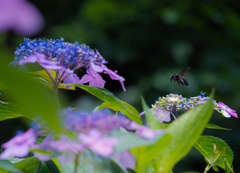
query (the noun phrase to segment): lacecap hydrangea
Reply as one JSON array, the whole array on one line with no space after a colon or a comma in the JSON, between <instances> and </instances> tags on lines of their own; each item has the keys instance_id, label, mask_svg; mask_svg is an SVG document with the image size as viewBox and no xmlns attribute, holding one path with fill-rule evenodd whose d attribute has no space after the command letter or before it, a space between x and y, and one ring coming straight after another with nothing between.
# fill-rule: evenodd
<instances>
[{"instance_id":1,"label":"lacecap hydrangea","mask_svg":"<svg viewBox=\"0 0 240 173\"><path fill-rule=\"evenodd\" d=\"M39 63L39 65L43 67L51 79L54 85L57 86L62 82L66 84L82 84L89 83L90 86L94 86L103 88L105 84L105 80L98 74L101 73L108 74L112 80L119 80L124 91L126 91L124 84L125 79L121 76L118 75L116 71L112 71L106 67L107 62L95 48L95 50L91 49L87 45L77 42L73 43L65 42L63 38L57 39L34 39L24 38L23 44L21 44L16 48L14 61L10 64L17 65L24 65L28 63ZM81 77L81 80L75 73L74 75L74 71L83 67L87 68L86 69L86 74ZM51 73L55 70L55 74Z\"/></svg>"}]
</instances>

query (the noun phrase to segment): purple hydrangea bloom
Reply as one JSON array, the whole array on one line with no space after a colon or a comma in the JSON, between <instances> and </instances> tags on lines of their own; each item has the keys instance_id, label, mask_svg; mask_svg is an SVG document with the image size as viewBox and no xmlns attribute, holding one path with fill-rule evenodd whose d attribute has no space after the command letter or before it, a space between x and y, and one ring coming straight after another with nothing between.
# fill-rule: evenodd
<instances>
[{"instance_id":1,"label":"purple hydrangea bloom","mask_svg":"<svg viewBox=\"0 0 240 173\"><path fill-rule=\"evenodd\" d=\"M5 149L1 155L0 154L0 159L4 160L8 159L13 156L16 157L22 157L26 156L29 152L31 146L32 147L33 146L36 140L36 136L33 129L30 129L24 133L18 135L14 137L6 143L2 144L2 148L6 148Z\"/></svg>"},{"instance_id":2,"label":"purple hydrangea bloom","mask_svg":"<svg viewBox=\"0 0 240 173\"><path fill-rule=\"evenodd\" d=\"M56 85L62 82L69 84L71 83L76 84L80 84L89 83L90 86L94 86L104 88L105 82L102 78L99 73L104 73L109 75L111 79L115 80L119 80L121 84L124 91L126 91L123 83L125 79L109 69L105 65L107 62L100 54L97 50L93 50L84 44L79 44L78 42L72 43L65 42L63 38L57 39L50 39L48 40L44 39L32 40L25 38L23 44L16 48L15 55L15 60L11 63L14 65L18 64L23 65L27 63L33 63L38 62L49 74L52 79L51 70L56 70L57 80L53 79L51 81L57 81ZM77 78L79 77L72 73L78 69L84 67L86 68L87 74L83 75L81 79Z\"/></svg>"},{"instance_id":3,"label":"purple hydrangea bloom","mask_svg":"<svg viewBox=\"0 0 240 173\"><path fill-rule=\"evenodd\" d=\"M18 34L21 35L25 36L29 36L33 35L37 33L42 29L44 22L43 18L41 14L37 8L26 0L0 0L0 32L4 32L8 30L12 30Z\"/></svg>"},{"instance_id":4,"label":"purple hydrangea bloom","mask_svg":"<svg viewBox=\"0 0 240 173\"><path fill-rule=\"evenodd\" d=\"M63 111L64 119L64 124L66 128L70 130L75 132L88 133L89 130L93 129L97 129L103 133L105 133L113 129L117 129L120 127L126 127L130 124L130 120L122 116L116 116L105 113L98 111L94 113L90 113L71 109L66 109Z\"/></svg>"},{"instance_id":5,"label":"purple hydrangea bloom","mask_svg":"<svg viewBox=\"0 0 240 173\"><path fill-rule=\"evenodd\" d=\"M171 114L175 120L178 116L178 112L176 112L182 110L185 112L191 109L195 109L196 107L205 103L209 100L209 97L205 97L205 93L201 92L199 96L191 97L189 99L185 98L181 95L171 93L165 97L159 97L159 98L154 105L152 105L151 111L158 119L161 124L164 120L166 122L171 122L170 115ZM233 110L223 103L221 102L217 103L216 100L212 100L213 105L213 109L218 111L218 112L222 113L222 115L228 118L232 116L231 115L237 118L238 118L237 114L235 110ZM146 114L144 110L140 115Z\"/></svg>"},{"instance_id":6,"label":"purple hydrangea bloom","mask_svg":"<svg viewBox=\"0 0 240 173\"><path fill-rule=\"evenodd\" d=\"M118 142L118 140L116 138L112 137L103 137L102 133L99 131L95 129L91 129L88 134L79 134L78 137L81 142L85 145L89 147L92 151L97 153L102 156L106 157L110 156L113 152L114 151L114 147Z\"/></svg>"}]
</instances>

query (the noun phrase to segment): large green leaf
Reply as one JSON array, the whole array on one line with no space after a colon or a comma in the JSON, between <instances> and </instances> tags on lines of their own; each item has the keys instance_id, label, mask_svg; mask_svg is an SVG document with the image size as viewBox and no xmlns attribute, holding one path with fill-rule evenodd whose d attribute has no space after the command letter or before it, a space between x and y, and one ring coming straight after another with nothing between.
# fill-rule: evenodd
<instances>
[{"instance_id":1,"label":"large green leaf","mask_svg":"<svg viewBox=\"0 0 240 173\"><path fill-rule=\"evenodd\" d=\"M21 171L16 168L15 168L13 164L7 160L0 160L0 172L3 173L7 173L11 172L18 173L23 173Z\"/></svg>"},{"instance_id":2,"label":"large green leaf","mask_svg":"<svg viewBox=\"0 0 240 173\"><path fill-rule=\"evenodd\" d=\"M15 167L25 173L31 173L36 172L37 167L40 161L35 157L29 157L31 158L27 158L19 162L13 164Z\"/></svg>"},{"instance_id":3,"label":"large green leaf","mask_svg":"<svg viewBox=\"0 0 240 173\"><path fill-rule=\"evenodd\" d=\"M145 140L150 144L151 141L153 142L152 145L146 145L145 143L142 143L133 137L125 140L123 141L127 141L129 142L126 144L120 144L123 145L129 145L128 143L133 143L132 146L133 144L137 145L137 148L130 149L135 156L137 163L135 170L137 170L139 172L147 172L148 166L153 159L157 156L159 152L163 150L171 141L172 140L172 136L170 134L166 134L162 136L150 141L149 140ZM146 113L145 114L148 126L152 129L158 130L156 129L162 129L165 127L164 124L160 123L156 117L151 112L147 106L143 98L141 98L142 100L143 108Z\"/></svg>"},{"instance_id":4,"label":"large green leaf","mask_svg":"<svg viewBox=\"0 0 240 173\"><path fill-rule=\"evenodd\" d=\"M133 107L129 104L119 99L110 92L107 90L103 88L87 86L86 85L74 84L75 86L80 88L90 93L100 99L106 102L102 107L101 105L102 109L104 107L108 107L113 109L114 110L119 111L128 116L128 117L134 121L139 124L142 124L141 119L141 118L135 108Z\"/></svg>"},{"instance_id":5,"label":"large green leaf","mask_svg":"<svg viewBox=\"0 0 240 173\"><path fill-rule=\"evenodd\" d=\"M13 103L4 102L0 101L0 121L7 119L16 118L21 116L29 118L33 118L34 117L33 113L29 111L21 106L17 104Z\"/></svg>"},{"instance_id":6,"label":"large green leaf","mask_svg":"<svg viewBox=\"0 0 240 173\"><path fill-rule=\"evenodd\" d=\"M162 150L152 164L153 168L152 171L154 172L165 173L169 173L169 172L179 160L185 156L190 150L201 134L210 118L213 112L212 105L213 91L212 93L209 100L209 101L202 105L198 106L198 107L183 114L176 120L171 123L168 127L167 130L167 134L169 134L173 136L172 140L169 145Z\"/></svg>"},{"instance_id":7,"label":"large green leaf","mask_svg":"<svg viewBox=\"0 0 240 173\"><path fill-rule=\"evenodd\" d=\"M231 166L233 161L233 157L234 157L233 153L231 149L225 141L219 138L211 136L200 136L200 137L196 142L194 146L204 157L210 160L211 154L212 154L214 150L213 149L213 144L218 144L219 148L218 150L220 150L225 147L226 149L224 155L222 156L227 162L229 166ZM224 169L226 169L226 167L224 163L219 164L221 165L216 165Z\"/></svg>"},{"instance_id":8,"label":"large green leaf","mask_svg":"<svg viewBox=\"0 0 240 173\"><path fill-rule=\"evenodd\" d=\"M4 90L4 93L2 93L2 96L6 96L14 102L24 107L35 114L36 115L40 116L43 120L49 123L52 127L52 129L59 130L60 132L60 128L56 114L58 107L57 103L56 102L53 97L53 95L51 91L34 80L30 75L30 74L23 73L7 65L7 64L2 57L2 60L0 64L0 73L2 74L0 78L0 83L7 87L7 90Z\"/></svg>"},{"instance_id":9,"label":"large green leaf","mask_svg":"<svg viewBox=\"0 0 240 173\"><path fill-rule=\"evenodd\" d=\"M172 139L172 137L170 134L166 134L158 140L154 145L147 146L143 145L141 147L137 148L131 149L132 153L134 154L137 162L136 168L137 172L142 173L143 173L147 172L148 168L149 165L152 161L158 154L160 152L166 147L168 146Z\"/></svg>"}]
</instances>

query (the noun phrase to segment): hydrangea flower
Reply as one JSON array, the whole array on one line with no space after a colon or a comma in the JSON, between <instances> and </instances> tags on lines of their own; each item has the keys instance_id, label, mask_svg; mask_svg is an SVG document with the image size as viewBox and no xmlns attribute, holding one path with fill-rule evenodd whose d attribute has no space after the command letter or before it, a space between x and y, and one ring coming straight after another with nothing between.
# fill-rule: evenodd
<instances>
[{"instance_id":1,"label":"hydrangea flower","mask_svg":"<svg viewBox=\"0 0 240 173\"><path fill-rule=\"evenodd\" d=\"M220 108L221 112L223 115L224 116L228 118L232 116L231 115L237 118L238 118L236 111L228 107L228 106L221 102L219 102L218 105Z\"/></svg>"},{"instance_id":2,"label":"hydrangea flower","mask_svg":"<svg viewBox=\"0 0 240 173\"><path fill-rule=\"evenodd\" d=\"M36 140L36 136L33 129L30 129L24 133L19 134L7 142L3 144L2 143L2 148L6 148L5 149L0 156L0 159L5 160L10 158L11 157L22 157L26 156L29 152L30 149L34 144Z\"/></svg>"},{"instance_id":3,"label":"hydrangea flower","mask_svg":"<svg viewBox=\"0 0 240 173\"><path fill-rule=\"evenodd\" d=\"M109 75L111 79L115 80L119 80L124 91L126 91L124 84L125 79L121 76L120 76L115 72L111 70L106 67L107 62L100 54L96 49L94 50L90 49L87 45L83 44L79 44L78 42L73 43L65 42L63 38L57 39L36 39L30 40L32 39L25 38L23 44L16 48L15 55L15 60L11 63L14 65L24 65L28 63L37 63L45 69L52 81L54 85L58 85L61 81L67 84L82 84L89 83L90 86L94 86L104 88L105 82L99 73L103 73ZM80 79L75 73L74 75L74 71L81 68L85 66L87 74L83 75ZM55 70L56 75L52 74L51 70ZM53 76L56 76L56 80Z\"/></svg>"},{"instance_id":4,"label":"hydrangea flower","mask_svg":"<svg viewBox=\"0 0 240 173\"><path fill-rule=\"evenodd\" d=\"M178 111L184 110L183 111L185 112L191 109L195 109L198 106L205 103L209 100L209 97L205 97L205 93L201 92L199 96L193 97L188 98L190 99L185 98L181 95L171 93L165 97L159 97L159 98L154 105L152 105L151 111L157 118L161 123L165 121L166 122L171 122L170 115L171 114L175 120L178 116ZM237 118L238 118L237 114L235 110L233 110L223 103L221 102L217 103L215 99L212 102L214 107L213 108L219 112L224 116L229 118L231 115ZM140 116L146 113L142 112L141 114L140 112Z\"/></svg>"},{"instance_id":5,"label":"hydrangea flower","mask_svg":"<svg viewBox=\"0 0 240 173\"><path fill-rule=\"evenodd\" d=\"M93 113L75 110L68 108L69 109L64 109L62 113L64 118L64 125L66 129L79 133L87 133L92 129L97 129L103 133L105 133L113 129L117 129L120 127L126 127L130 124L130 120L122 116L115 116L105 112L98 111Z\"/></svg>"},{"instance_id":6,"label":"hydrangea flower","mask_svg":"<svg viewBox=\"0 0 240 173\"><path fill-rule=\"evenodd\" d=\"M15 137L3 145L5 149L1 156L1 159L6 159L12 156L19 157L27 155L29 151L33 151L34 156L43 161L47 161L56 156L60 162L64 163L75 160L79 155L84 154L86 148L102 157L117 159L125 168L133 168L136 164L134 156L130 152L126 150L119 153L114 153L115 147L119 143L118 138L114 136L116 130L119 135L119 127L135 131L137 132L133 134L149 140L154 139L156 135L165 133L165 130L152 130L144 126L138 124L122 116L111 115L109 112L101 112L97 111L93 113L79 111L68 108L61 111L66 134L72 134L70 138L64 135L60 135L60 139L56 140L52 134L47 135L42 141L42 143L36 143L36 137L43 134L44 126L39 126L39 124L33 124L36 130L30 129L24 134Z\"/></svg>"},{"instance_id":7,"label":"hydrangea flower","mask_svg":"<svg viewBox=\"0 0 240 173\"><path fill-rule=\"evenodd\" d=\"M88 134L80 134L78 135L78 139L85 145L87 146L93 151L97 153L102 156L106 157L110 156L113 152L114 151L114 147L118 142L118 140L116 138L112 137L103 137L101 133L97 130L95 129L91 129Z\"/></svg>"},{"instance_id":8,"label":"hydrangea flower","mask_svg":"<svg viewBox=\"0 0 240 173\"><path fill-rule=\"evenodd\" d=\"M138 133L138 135L144 138L148 139L152 139L154 138L156 134L162 134L166 131L162 130L158 131L156 130L152 130L144 126L138 124L122 116L115 116L108 113L104 113L100 111L95 112L91 113L75 110L68 108L70 109L65 109L62 114L63 114L64 120L64 126L69 130L79 133L89 133L89 131L93 129L97 129L103 133L103 134L108 132L114 129L118 129L122 127L128 130L136 130Z\"/></svg>"},{"instance_id":9,"label":"hydrangea flower","mask_svg":"<svg viewBox=\"0 0 240 173\"><path fill-rule=\"evenodd\" d=\"M0 32L4 32L8 30L12 30L18 34L25 36L29 36L33 35L37 33L42 29L44 22L43 18L41 14L37 8L32 4L26 0L0 0Z\"/></svg>"}]
</instances>

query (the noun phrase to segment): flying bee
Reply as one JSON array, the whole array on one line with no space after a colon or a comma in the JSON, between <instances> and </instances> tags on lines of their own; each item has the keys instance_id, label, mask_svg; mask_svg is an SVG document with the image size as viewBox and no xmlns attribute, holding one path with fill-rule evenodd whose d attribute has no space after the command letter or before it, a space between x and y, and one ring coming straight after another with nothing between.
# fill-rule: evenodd
<instances>
[{"instance_id":1,"label":"flying bee","mask_svg":"<svg viewBox=\"0 0 240 173\"><path fill-rule=\"evenodd\" d=\"M191 68L192 67L188 67L182 71L178 74L172 74L170 77L171 83L172 81L173 80L178 82L178 84L180 84L188 86L189 85L187 80L183 77L181 77L187 74L187 73Z\"/></svg>"}]
</instances>

